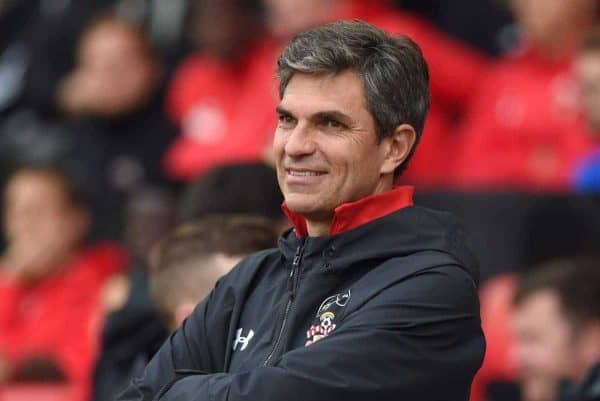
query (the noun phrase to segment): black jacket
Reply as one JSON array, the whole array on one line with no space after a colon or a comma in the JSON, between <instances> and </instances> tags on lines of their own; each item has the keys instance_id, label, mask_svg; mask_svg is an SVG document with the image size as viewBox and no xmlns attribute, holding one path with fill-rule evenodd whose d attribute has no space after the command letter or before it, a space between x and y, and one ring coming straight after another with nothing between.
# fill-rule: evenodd
<instances>
[{"instance_id":1,"label":"black jacket","mask_svg":"<svg viewBox=\"0 0 600 401\"><path fill-rule=\"evenodd\" d=\"M560 401L600 401L600 361L596 365L595 364L581 383L564 383L561 389Z\"/></svg>"},{"instance_id":2,"label":"black jacket","mask_svg":"<svg viewBox=\"0 0 600 401\"><path fill-rule=\"evenodd\" d=\"M210 401L336 401L369 400L452 401L468 400L471 381L482 361L485 344L480 326L476 267L459 228L447 214L411 206L337 235L302 238L289 231L280 239L279 250L268 250L247 258L219 282L213 292L201 303L178 331L173 334L149 364L142 378L134 380L118 400Z\"/></svg>"}]
</instances>

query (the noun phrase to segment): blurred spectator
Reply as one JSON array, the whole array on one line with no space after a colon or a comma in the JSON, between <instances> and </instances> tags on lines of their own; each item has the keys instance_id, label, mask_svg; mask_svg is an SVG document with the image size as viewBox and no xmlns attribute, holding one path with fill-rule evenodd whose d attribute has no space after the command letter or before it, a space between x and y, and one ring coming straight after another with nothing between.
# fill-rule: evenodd
<instances>
[{"instance_id":1,"label":"blurred spectator","mask_svg":"<svg viewBox=\"0 0 600 401\"><path fill-rule=\"evenodd\" d=\"M57 94L58 106L64 113L76 116L91 116L103 118L117 118L135 111L148 102L155 89L160 73L158 62L142 30L135 25L119 18L115 15L110 15L94 21L86 27L79 42L77 60L74 70L61 81Z\"/></svg>"},{"instance_id":2,"label":"blurred spectator","mask_svg":"<svg viewBox=\"0 0 600 401\"><path fill-rule=\"evenodd\" d=\"M597 261L590 260L580 261L563 260L545 265L523 276L516 294L514 304L514 322L516 341L514 352L520 378L522 399L526 401L551 401L559 399L560 384L565 380L583 384L583 388L576 385L565 387L561 399L574 401L597 400L600 395L600 284L600 272Z\"/></svg>"},{"instance_id":3,"label":"blurred spectator","mask_svg":"<svg viewBox=\"0 0 600 401\"><path fill-rule=\"evenodd\" d=\"M65 0L61 1L39 0L22 1L18 0L7 0L13 3L20 3L20 24L16 28L20 36L13 36L13 44L20 43L25 53L25 71L21 104L46 116L53 116L57 113L56 100L57 86L61 80L75 64L77 41L86 26L96 13L115 5L118 0ZM30 6L25 10L25 3Z\"/></svg>"},{"instance_id":4,"label":"blurred spectator","mask_svg":"<svg viewBox=\"0 0 600 401\"><path fill-rule=\"evenodd\" d=\"M28 110L21 110L12 114L0 128L0 143L2 151L2 171L19 162L59 161L73 174L85 174L85 182L94 182L94 205L101 219L97 232L103 237L117 238L121 228L120 210L127 193L147 184L171 186L162 173L160 159L176 131L163 114L162 85L163 74L159 57L153 50L143 30L138 25L109 13L98 16L85 26L78 48L77 66L61 81L58 91L60 110L67 117L61 122Z\"/></svg>"},{"instance_id":5,"label":"blurred spectator","mask_svg":"<svg viewBox=\"0 0 600 401\"><path fill-rule=\"evenodd\" d=\"M594 149L584 155L575 162L573 174L573 186L577 191L585 193L600 193L600 28L596 28L585 41L575 60L575 73L580 87L581 99L586 126L582 128L594 143Z\"/></svg>"},{"instance_id":6,"label":"blurred spectator","mask_svg":"<svg viewBox=\"0 0 600 401\"><path fill-rule=\"evenodd\" d=\"M515 189L527 191L568 190L570 165L594 145L590 138L582 132L576 86L571 70L573 56L578 46L594 24L600 11L596 0L511 0L510 4L517 20L523 39L521 46L488 71L475 96L468 115L460 129L463 141L454 147L459 149L453 156L455 163L455 183L462 188L475 189Z\"/></svg>"},{"instance_id":7,"label":"blurred spectator","mask_svg":"<svg viewBox=\"0 0 600 401\"><path fill-rule=\"evenodd\" d=\"M122 250L111 244L84 245L84 240L89 226L89 214L83 191L68 175L53 167L21 167L9 177L4 196L4 229L7 241L7 246L0 263L0 363L5 373L0 381L19 380L66 380L78 388L82 394L88 393L92 365L97 349L98 326L101 315L99 300L101 286L105 278L122 268L125 260Z\"/></svg>"},{"instance_id":8,"label":"blurred spectator","mask_svg":"<svg viewBox=\"0 0 600 401\"><path fill-rule=\"evenodd\" d=\"M169 57L177 57L180 46L176 41L180 38L179 29L184 13L184 0L173 0L168 2L169 10L164 7L164 2L156 0L6 0L13 5L7 9L16 9L2 26L14 26L11 41L14 45L18 44L24 49L26 65L22 102L25 106L45 115L53 115L57 114L56 97L60 82L76 64L77 43L84 30L98 13L115 12L120 17L136 23L144 23L152 32L152 39L162 46L169 46L166 52Z\"/></svg>"},{"instance_id":9,"label":"blurred spectator","mask_svg":"<svg viewBox=\"0 0 600 401\"><path fill-rule=\"evenodd\" d=\"M198 0L191 30L194 41L202 49L184 60L175 73L168 92L167 107L170 115L180 128L180 135L171 145L164 159L164 169L169 176L181 180L192 180L214 165L243 161L261 161L264 149L269 145L275 126L274 110L276 97L274 73L277 46L266 39L261 27L260 0Z\"/></svg>"},{"instance_id":10,"label":"blurred spectator","mask_svg":"<svg viewBox=\"0 0 600 401\"><path fill-rule=\"evenodd\" d=\"M152 49L144 32L138 25L119 18L113 14L107 14L93 21L85 30L79 44L76 68L61 82L58 97L61 110L70 116L69 127L77 133L93 137L101 144L98 148L103 160L101 171L103 181L111 192L112 210L119 209L128 193L147 184L156 185L169 185L168 180L163 176L159 162L169 142L174 138L175 130L163 114L161 82L162 72L159 59ZM119 222L116 222L114 231L118 231Z\"/></svg>"},{"instance_id":11,"label":"blurred spectator","mask_svg":"<svg viewBox=\"0 0 600 401\"><path fill-rule=\"evenodd\" d=\"M482 366L475 376L472 386L470 401L518 401L518 393L512 397L505 393L509 388L515 389L516 375L516 369L514 360L510 354L514 346L514 337L511 322L513 315L512 301L518 284L518 276L514 273L499 275L485 282L481 287L479 292L481 308L482 327L486 340L486 352Z\"/></svg>"},{"instance_id":12,"label":"blurred spectator","mask_svg":"<svg viewBox=\"0 0 600 401\"><path fill-rule=\"evenodd\" d=\"M95 367L92 400L97 401L112 401L120 389L124 386L131 375L139 373L162 344L168 333L151 300L148 279L148 258L151 248L170 231L174 220L174 200L170 194L162 190L148 187L137 191L128 200L125 212L125 223L124 242L131 256L128 271L109 280L104 287L104 306L108 314L102 330L101 345L101 352Z\"/></svg>"},{"instance_id":13,"label":"blurred spectator","mask_svg":"<svg viewBox=\"0 0 600 401\"><path fill-rule=\"evenodd\" d=\"M273 221L276 226L278 222L285 219L281 209L283 199L274 169L262 163L242 163L216 167L210 170L200 178L188 186L183 193L180 201L179 218L182 223L190 223L211 214L239 214L265 217Z\"/></svg>"},{"instance_id":14,"label":"blurred spectator","mask_svg":"<svg viewBox=\"0 0 600 401\"><path fill-rule=\"evenodd\" d=\"M198 220L194 223L181 226L159 244L153 252L151 264L151 280L153 296L157 307L173 330L180 326L185 319L199 302L210 293L219 278L230 271L237 263L249 254L277 246L277 235L270 221L262 218L245 216L236 216L214 215Z\"/></svg>"}]
</instances>

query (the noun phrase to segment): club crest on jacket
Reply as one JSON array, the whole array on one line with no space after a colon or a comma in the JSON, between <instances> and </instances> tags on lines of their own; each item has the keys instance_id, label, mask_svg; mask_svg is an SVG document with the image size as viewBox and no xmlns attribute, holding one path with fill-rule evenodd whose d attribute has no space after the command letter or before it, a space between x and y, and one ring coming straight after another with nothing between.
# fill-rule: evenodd
<instances>
[{"instance_id":1,"label":"club crest on jacket","mask_svg":"<svg viewBox=\"0 0 600 401\"><path fill-rule=\"evenodd\" d=\"M350 289L347 292L334 295L327 298L322 302L318 309L314 322L307 331L307 340L304 346L309 346L329 335L339 324L342 318L342 313L350 298Z\"/></svg>"}]
</instances>

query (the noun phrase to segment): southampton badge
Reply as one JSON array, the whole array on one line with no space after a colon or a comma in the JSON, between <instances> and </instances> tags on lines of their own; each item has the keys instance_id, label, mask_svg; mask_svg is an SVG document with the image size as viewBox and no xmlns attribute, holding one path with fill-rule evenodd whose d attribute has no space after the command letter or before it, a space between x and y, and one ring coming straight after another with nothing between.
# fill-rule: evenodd
<instances>
[{"instance_id":1,"label":"southampton badge","mask_svg":"<svg viewBox=\"0 0 600 401\"><path fill-rule=\"evenodd\" d=\"M327 298L322 302L317 312L315 320L308 330L307 333L307 340L304 346L309 346L327 336L336 328L336 321L338 325L342 317L342 313L350 298L350 289L347 292L334 295Z\"/></svg>"}]
</instances>

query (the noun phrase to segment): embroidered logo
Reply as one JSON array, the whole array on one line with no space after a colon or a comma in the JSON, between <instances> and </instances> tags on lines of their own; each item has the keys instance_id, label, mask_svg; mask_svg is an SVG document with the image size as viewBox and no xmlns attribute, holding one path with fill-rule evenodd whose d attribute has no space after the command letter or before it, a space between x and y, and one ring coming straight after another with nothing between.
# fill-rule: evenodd
<instances>
[{"instance_id":1,"label":"embroidered logo","mask_svg":"<svg viewBox=\"0 0 600 401\"><path fill-rule=\"evenodd\" d=\"M243 328L239 328L236 332L236 338L233 345L233 350L236 351L239 344L240 345L240 351L244 351L247 347L250 341L253 337L254 335L254 331L250 330L247 336L242 336L243 332Z\"/></svg>"},{"instance_id":2,"label":"embroidered logo","mask_svg":"<svg viewBox=\"0 0 600 401\"><path fill-rule=\"evenodd\" d=\"M327 298L322 302L317 312L315 321L306 332L307 340L304 346L309 346L329 335L334 330L341 319L342 313L350 298L350 289L347 292L334 295Z\"/></svg>"}]
</instances>

